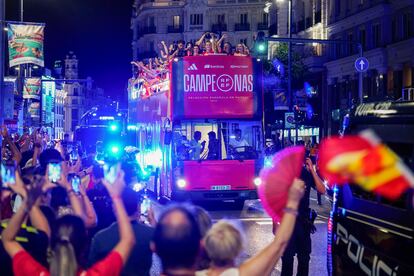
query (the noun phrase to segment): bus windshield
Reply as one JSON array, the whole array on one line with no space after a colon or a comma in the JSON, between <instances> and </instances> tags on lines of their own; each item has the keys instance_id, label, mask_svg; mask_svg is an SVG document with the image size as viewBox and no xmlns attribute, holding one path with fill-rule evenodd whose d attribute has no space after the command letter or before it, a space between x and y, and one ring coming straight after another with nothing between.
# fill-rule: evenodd
<instances>
[{"instance_id":1,"label":"bus windshield","mask_svg":"<svg viewBox=\"0 0 414 276\"><path fill-rule=\"evenodd\" d=\"M259 121L239 121L208 120L204 121L183 121L174 124L173 131L173 147L176 160L242 160L257 159L261 157L263 148L263 136L262 123Z\"/></svg>"}]
</instances>

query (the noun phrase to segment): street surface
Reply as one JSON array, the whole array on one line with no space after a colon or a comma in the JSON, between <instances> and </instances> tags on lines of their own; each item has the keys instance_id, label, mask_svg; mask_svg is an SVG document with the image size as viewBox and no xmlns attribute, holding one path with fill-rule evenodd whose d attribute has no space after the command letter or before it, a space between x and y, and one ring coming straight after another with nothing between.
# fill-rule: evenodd
<instances>
[{"instance_id":1,"label":"street surface","mask_svg":"<svg viewBox=\"0 0 414 276\"><path fill-rule=\"evenodd\" d=\"M273 238L272 229L272 221L263 210L259 200L252 200L245 203L243 210L235 210L231 207L231 203L221 205L212 207L207 207L214 221L225 218L225 219L236 220L244 230L246 235L247 246L238 261L241 262L257 253L261 249L265 247ZM316 221L317 232L312 235L312 251L309 275L314 275L323 276L327 275L326 264L327 228L327 220L329 213L330 204L326 198L322 197L322 206L318 206L316 200L316 192L312 191L311 196L311 208L315 209L318 213L318 217ZM151 275L159 275L160 264L156 257L154 257L154 263ZM271 275L273 276L280 275L281 267L281 262L280 260Z\"/></svg>"}]
</instances>

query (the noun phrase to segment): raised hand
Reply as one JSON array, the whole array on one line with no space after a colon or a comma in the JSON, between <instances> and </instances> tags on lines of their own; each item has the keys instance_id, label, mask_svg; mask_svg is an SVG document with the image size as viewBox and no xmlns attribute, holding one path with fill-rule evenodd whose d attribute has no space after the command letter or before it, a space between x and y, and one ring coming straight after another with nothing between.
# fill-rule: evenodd
<instances>
[{"instance_id":1,"label":"raised hand","mask_svg":"<svg viewBox=\"0 0 414 276\"><path fill-rule=\"evenodd\" d=\"M103 179L103 183L111 197L113 198L116 197L120 197L125 186L124 175L124 173L119 164L118 163L116 171L116 175L117 175L114 182L112 183L108 181L105 179Z\"/></svg>"},{"instance_id":2,"label":"raised hand","mask_svg":"<svg viewBox=\"0 0 414 276\"><path fill-rule=\"evenodd\" d=\"M8 139L9 135L7 127L3 125L1 130L1 134L4 139Z\"/></svg>"},{"instance_id":3,"label":"raised hand","mask_svg":"<svg viewBox=\"0 0 414 276\"><path fill-rule=\"evenodd\" d=\"M27 190L22 179L21 179L20 175L18 171L15 171L15 183L6 183L6 186L10 188L13 192L19 195L24 199L27 199L27 194L28 196Z\"/></svg>"},{"instance_id":4,"label":"raised hand","mask_svg":"<svg viewBox=\"0 0 414 276\"><path fill-rule=\"evenodd\" d=\"M299 179L295 179L292 185L289 189L287 205L285 205L289 208L292 208L297 209L302 198L304 194L305 190L305 182Z\"/></svg>"}]
</instances>

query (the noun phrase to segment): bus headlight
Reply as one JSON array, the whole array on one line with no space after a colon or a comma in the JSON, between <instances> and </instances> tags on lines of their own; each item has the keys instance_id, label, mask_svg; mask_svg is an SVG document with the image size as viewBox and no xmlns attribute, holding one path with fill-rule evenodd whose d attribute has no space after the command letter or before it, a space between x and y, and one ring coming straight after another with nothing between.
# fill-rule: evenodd
<instances>
[{"instance_id":1,"label":"bus headlight","mask_svg":"<svg viewBox=\"0 0 414 276\"><path fill-rule=\"evenodd\" d=\"M256 177L253 181L256 186L260 186L262 183L262 181L260 177Z\"/></svg>"},{"instance_id":2,"label":"bus headlight","mask_svg":"<svg viewBox=\"0 0 414 276\"><path fill-rule=\"evenodd\" d=\"M176 183L178 188L182 189L186 187L187 184L185 180L183 179L178 179Z\"/></svg>"}]
</instances>

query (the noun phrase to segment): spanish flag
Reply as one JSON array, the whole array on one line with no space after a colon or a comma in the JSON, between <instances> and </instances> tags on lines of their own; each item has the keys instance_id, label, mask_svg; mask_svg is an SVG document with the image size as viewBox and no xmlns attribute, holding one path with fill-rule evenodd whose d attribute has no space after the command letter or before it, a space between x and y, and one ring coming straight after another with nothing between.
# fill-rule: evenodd
<instances>
[{"instance_id":1,"label":"spanish flag","mask_svg":"<svg viewBox=\"0 0 414 276\"><path fill-rule=\"evenodd\" d=\"M365 131L357 135L353 135L342 137L333 137L325 139L321 145L319 153L319 164L321 175L331 184L338 184L353 183L358 185L367 191L371 191L392 200L397 198L410 187L414 187L414 175L410 170L391 149L381 142L379 138L371 131Z\"/></svg>"}]
</instances>

